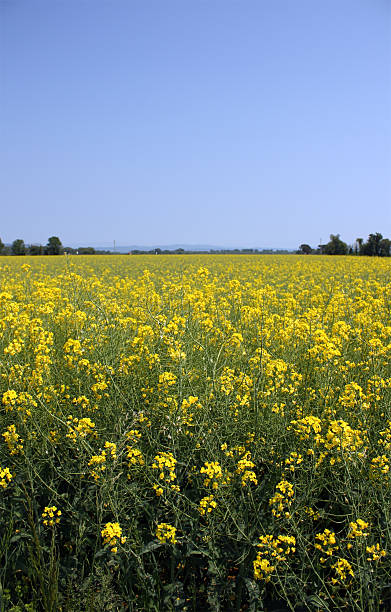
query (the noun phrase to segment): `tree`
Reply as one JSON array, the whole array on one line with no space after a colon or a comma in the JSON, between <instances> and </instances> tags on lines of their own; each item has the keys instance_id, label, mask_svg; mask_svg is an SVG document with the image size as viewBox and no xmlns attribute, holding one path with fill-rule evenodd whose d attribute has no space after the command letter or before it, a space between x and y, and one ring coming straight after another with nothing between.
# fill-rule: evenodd
<instances>
[{"instance_id":1,"label":"tree","mask_svg":"<svg viewBox=\"0 0 391 612\"><path fill-rule=\"evenodd\" d=\"M31 244L29 248L29 254L35 256L44 254L44 250L42 246L42 245Z\"/></svg>"},{"instance_id":2,"label":"tree","mask_svg":"<svg viewBox=\"0 0 391 612\"><path fill-rule=\"evenodd\" d=\"M95 254L95 249L92 247L79 247L78 250L79 255L90 255Z\"/></svg>"},{"instance_id":3,"label":"tree","mask_svg":"<svg viewBox=\"0 0 391 612\"><path fill-rule=\"evenodd\" d=\"M1 239L0 237L0 255L3 252L5 244L4 246L4 244Z\"/></svg>"},{"instance_id":4,"label":"tree","mask_svg":"<svg viewBox=\"0 0 391 612\"><path fill-rule=\"evenodd\" d=\"M323 251L324 254L333 255L346 255L348 252L348 248L347 244L340 239L340 235L338 234L335 235L331 234L330 237L330 241L324 246Z\"/></svg>"},{"instance_id":5,"label":"tree","mask_svg":"<svg viewBox=\"0 0 391 612\"><path fill-rule=\"evenodd\" d=\"M312 251L312 249L310 245L303 243L305 244L301 244L299 248L299 254L305 254L307 255L311 253Z\"/></svg>"},{"instance_id":6,"label":"tree","mask_svg":"<svg viewBox=\"0 0 391 612\"><path fill-rule=\"evenodd\" d=\"M48 255L58 255L63 253L63 248L62 244L60 240L57 236L53 236L48 239L48 243L45 249L45 253Z\"/></svg>"},{"instance_id":7,"label":"tree","mask_svg":"<svg viewBox=\"0 0 391 612\"><path fill-rule=\"evenodd\" d=\"M21 239L15 239L12 244L11 251L13 255L21 256L26 254L26 247L24 241Z\"/></svg>"},{"instance_id":8,"label":"tree","mask_svg":"<svg viewBox=\"0 0 391 612\"><path fill-rule=\"evenodd\" d=\"M379 256L381 251L380 244L383 238L382 234L377 232L377 233L369 235L367 242L363 244L362 251L362 255L373 256Z\"/></svg>"},{"instance_id":9,"label":"tree","mask_svg":"<svg viewBox=\"0 0 391 612\"><path fill-rule=\"evenodd\" d=\"M379 246L380 248L380 256L387 257L391 256L391 240L387 238L383 238L380 242Z\"/></svg>"}]
</instances>

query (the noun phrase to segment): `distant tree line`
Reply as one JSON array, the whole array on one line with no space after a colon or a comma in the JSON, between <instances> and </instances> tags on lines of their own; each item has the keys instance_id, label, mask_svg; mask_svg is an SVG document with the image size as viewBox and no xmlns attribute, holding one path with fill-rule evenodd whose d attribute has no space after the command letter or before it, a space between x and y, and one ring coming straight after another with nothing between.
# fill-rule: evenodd
<instances>
[{"instance_id":1,"label":"distant tree line","mask_svg":"<svg viewBox=\"0 0 391 612\"><path fill-rule=\"evenodd\" d=\"M96 250L92 247L82 247L74 248L63 246L61 241L58 236L53 236L48 239L48 243L44 246L40 244L32 244L28 245L21 239L15 239L11 245L4 245L0 237L0 255L13 255L17 256L28 255L51 255L72 254L78 255L105 254L121 254L119 251L115 252L108 250ZM170 249L153 248L149 250L134 249L129 254L133 255L146 254L156 255L157 254L198 254L202 253L217 254L227 254L231 253L236 254L286 254L293 251L282 249L258 249L254 248L232 249L222 249L218 250L212 249L205 251L186 250L182 248Z\"/></svg>"},{"instance_id":2,"label":"distant tree line","mask_svg":"<svg viewBox=\"0 0 391 612\"><path fill-rule=\"evenodd\" d=\"M339 234L331 234L329 242L325 244L319 244L317 248L312 248L308 243L302 243L296 253L301 254L342 255L355 255L387 257L391 257L391 240L383 237L381 233L369 234L367 241L358 237L352 246L342 241ZM38 244L26 245L23 239L15 239L11 245L5 245L0 238L0 255L13 255L17 256L30 255L51 255L72 254L84 255L99 254L114 254L109 250L96 250L92 247L82 247L76 248L64 247L59 237L51 236L45 246ZM205 251L195 251L178 248L174 250L156 248L149 250L132 250L129 254L135 255L144 254L198 254L202 253L217 254L286 254L292 251L284 249L258 249L254 248L209 250Z\"/></svg>"},{"instance_id":3,"label":"distant tree line","mask_svg":"<svg viewBox=\"0 0 391 612\"><path fill-rule=\"evenodd\" d=\"M382 234L377 232L369 235L366 243L363 238L357 238L353 245L349 245L342 241L339 234L331 234L329 242L325 244L320 244L317 248L313 249L310 245L305 243L301 244L297 252L300 254L314 254L337 255L355 255L366 256L391 257L391 240L382 236Z\"/></svg>"},{"instance_id":4,"label":"distant tree line","mask_svg":"<svg viewBox=\"0 0 391 612\"><path fill-rule=\"evenodd\" d=\"M0 238L0 255L13 255L17 256L30 255L36 256L39 255L60 255L65 253L68 254L109 254L111 251L97 251L92 247L80 247L76 249L69 247L64 247L59 237L53 236L48 239L48 243L44 246L40 244L32 244L28 245L21 239L15 239L11 245L5 245Z\"/></svg>"}]
</instances>

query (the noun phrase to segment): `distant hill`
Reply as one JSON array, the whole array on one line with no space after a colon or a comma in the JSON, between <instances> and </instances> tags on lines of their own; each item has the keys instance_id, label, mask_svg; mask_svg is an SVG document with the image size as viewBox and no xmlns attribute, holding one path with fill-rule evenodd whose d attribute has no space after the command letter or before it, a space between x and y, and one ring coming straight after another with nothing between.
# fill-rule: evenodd
<instances>
[{"instance_id":1,"label":"distant hill","mask_svg":"<svg viewBox=\"0 0 391 612\"><path fill-rule=\"evenodd\" d=\"M237 249L252 248L260 251L264 250L273 250L277 251L286 250L288 253L292 251L288 249L279 249L281 248L268 249L265 247L258 247L256 246L252 247L232 246L212 245L198 244L194 245L186 244L175 244L165 245L161 244L145 245L136 245L116 245L115 252L120 253L128 253L135 250L142 251L150 251L158 248L163 251L166 250L174 251L178 249L182 249L186 251L194 251L198 252L207 251L233 250ZM68 245L74 248L79 248L83 246L93 246L95 250L109 250L113 253L114 249L113 244L100 245L90 244L83 245L77 244L79 245Z\"/></svg>"},{"instance_id":2,"label":"distant hill","mask_svg":"<svg viewBox=\"0 0 391 612\"><path fill-rule=\"evenodd\" d=\"M221 246L201 245L176 244L166 245L161 244L145 245L136 245L116 245L115 252L126 253L133 251L131 250L149 251L158 248L162 250L175 250L180 248L185 250L198 251L220 250L226 248ZM113 244L107 245L104 246L100 245L91 245L97 250L107 250L114 251ZM73 248L79 247L83 245L78 245Z\"/></svg>"}]
</instances>

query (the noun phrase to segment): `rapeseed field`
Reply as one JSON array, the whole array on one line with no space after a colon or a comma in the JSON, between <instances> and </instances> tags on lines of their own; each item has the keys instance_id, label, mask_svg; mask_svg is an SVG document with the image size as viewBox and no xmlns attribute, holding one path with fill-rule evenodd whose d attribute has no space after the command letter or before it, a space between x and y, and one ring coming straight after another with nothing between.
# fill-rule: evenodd
<instances>
[{"instance_id":1,"label":"rapeseed field","mask_svg":"<svg viewBox=\"0 0 391 612\"><path fill-rule=\"evenodd\" d=\"M377 258L310 256L160 255L156 256L2 257L0 261L0 540L0 609L5 611L136 610L266 610L368 611L391 610L391 261Z\"/></svg>"}]
</instances>

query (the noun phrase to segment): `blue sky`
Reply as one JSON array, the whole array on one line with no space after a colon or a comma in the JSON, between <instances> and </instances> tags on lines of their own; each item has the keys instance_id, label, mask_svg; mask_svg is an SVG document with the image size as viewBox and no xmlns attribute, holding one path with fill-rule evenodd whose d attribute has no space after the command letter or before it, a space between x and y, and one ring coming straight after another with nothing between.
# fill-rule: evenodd
<instances>
[{"instance_id":1,"label":"blue sky","mask_svg":"<svg viewBox=\"0 0 391 612\"><path fill-rule=\"evenodd\" d=\"M0 236L5 243L17 238L45 244L49 235L59 235L64 244L170 244L175 243L296 248L302 241L315 245L337 231L348 242L377 230L391 238L391 3L387 0L240 0L63 0L0 0L1 123L0 142L0 175L1 213Z\"/></svg>"}]
</instances>

